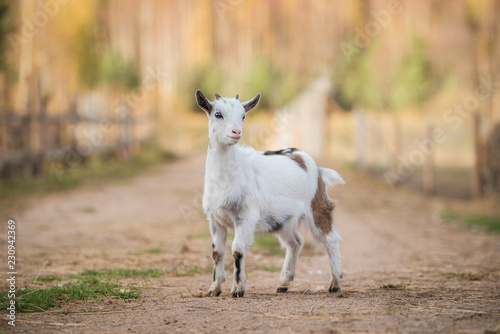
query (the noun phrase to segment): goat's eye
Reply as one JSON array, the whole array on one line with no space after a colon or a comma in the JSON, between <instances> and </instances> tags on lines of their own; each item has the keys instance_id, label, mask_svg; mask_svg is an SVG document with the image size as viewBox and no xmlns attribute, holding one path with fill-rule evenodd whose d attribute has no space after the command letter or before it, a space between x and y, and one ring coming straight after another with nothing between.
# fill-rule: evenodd
<instances>
[{"instance_id":1,"label":"goat's eye","mask_svg":"<svg viewBox=\"0 0 500 334\"><path fill-rule=\"evenodd\" d=\"M243 121L246 117L247 116L243 116Z\"/></svg>"},{"instance_id":2,"label":"goat's eye","mask_svg":"<svg viewBox=\"0 0 500 334\"><path fill-rule=\"evenodd\" d=\"M215 115L216 118L218 119L222 119L223 117L221 113L220 112L216 112Z\"/></svg>"}]
</instances>

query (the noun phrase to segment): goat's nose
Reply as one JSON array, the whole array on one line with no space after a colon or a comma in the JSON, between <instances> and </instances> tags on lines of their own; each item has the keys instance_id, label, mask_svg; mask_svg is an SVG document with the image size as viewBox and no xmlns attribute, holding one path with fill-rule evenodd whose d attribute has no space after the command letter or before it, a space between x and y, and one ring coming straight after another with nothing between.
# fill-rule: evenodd
<instances>
[{"instance_id":1,"label":"goat's nose","mask_svg":"<svg viewBox=\"0 0 500 334\"><path fill-rule=\"evenodd\" d=\"M241 133L241 131L236 129L234 129L233 128L232 133L236 135L240 135Z\"/></svg>"}]
</instances>

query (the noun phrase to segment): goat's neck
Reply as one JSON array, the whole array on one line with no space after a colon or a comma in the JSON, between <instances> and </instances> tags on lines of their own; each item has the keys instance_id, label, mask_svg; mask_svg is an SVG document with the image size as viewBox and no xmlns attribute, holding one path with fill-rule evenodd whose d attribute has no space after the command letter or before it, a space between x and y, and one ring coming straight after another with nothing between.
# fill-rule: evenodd
<instances>
[{"instance_id":1,"label":"goat's neck","mask_svg":"<svg viewBox=\"0 0 500 334\"><path fill-rule=\"evenodd\" d=\"M206 174L221 180L227 181L238 178L239 173L242 162L238 153L239 147L236 145L229 146L225 145L220 145L211 141L207 155Z\"/></svg>"}]
</instances>

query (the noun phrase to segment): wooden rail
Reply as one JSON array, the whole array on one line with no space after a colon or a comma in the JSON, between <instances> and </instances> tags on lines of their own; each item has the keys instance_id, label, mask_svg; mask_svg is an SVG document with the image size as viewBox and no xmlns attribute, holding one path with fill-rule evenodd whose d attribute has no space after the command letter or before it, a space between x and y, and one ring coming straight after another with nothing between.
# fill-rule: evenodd
<instances>
[{"instance_id":1,"label":"wooden rail","mask_svg":"<svg viewBox=\"0 0 500 334\"><path fill-rule=\"evenodd\" d=\"M21 170L25 177L44 177L47 162L57 161L67 168L83 162L93 155L104 155L116 153L125 158L129 157L139 146L143 142L151 138L154 134L154 125L155 119L152 112L140 115L134 115L131 109L125 105L121 117L109 116L94 118L81 115L76 112L76 108L70 108L67 113L55 115L48 115L42 106L37 114L30 112L22 115L11 112L0 114L0 178L8 178Z\"/></svg>"}]
</instances>

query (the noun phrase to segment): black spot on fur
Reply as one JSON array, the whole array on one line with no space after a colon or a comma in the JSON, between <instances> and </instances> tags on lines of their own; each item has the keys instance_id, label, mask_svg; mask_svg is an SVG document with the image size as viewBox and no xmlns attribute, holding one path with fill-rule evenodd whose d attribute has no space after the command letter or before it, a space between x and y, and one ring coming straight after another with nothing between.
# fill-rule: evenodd
<instances>
[{"instance_id":1,"label":"black spot on fur","mask_svg":"<svg viewBox=\"0 0 500 334\"><path fill-rule=\"evenodd\" d=\"M285 155L290 154L299 150L296 148L286 148L288 149L283 149L275 151L264 151L263 154L266 155Z\"/></svg>"},{"instance_id":2,"label":"black spot on fur","mask_svg":"<svg viewBox=\"0 0 500 334\"><path fill-rule=\"evenodd\" d=\"M290 216L286 216L280 220L275 218L275 217L268 215L270 216L266 216L265 221L266 226L268 227L268 232L272 232L271 233L280 231L283 227L283 225L292 217Z\"/></svg>"},{"instance_id":3,"label":"black spot on fur","mask_svg":"<svg viewBox=\"0 0 500 334\"><path fill-rule=\"evenodd\" d=\"M214 249L215 248L215 244L213 242L212 244L212 248Z\"/></svg>"},{"instance_id":4,"label":"black spot on fur","mask_svg":"<svg viewBox=\"0 0 500 334\"><path fill-rule=\"evenodd\" d=\"M237 251L236 251L233 253L233 257L235 261L236 278L235 276L235 278L237 283L241 282L240 281L241 269L241 260L243 256L243 254Z\"/></svg>"}]
</instances>

